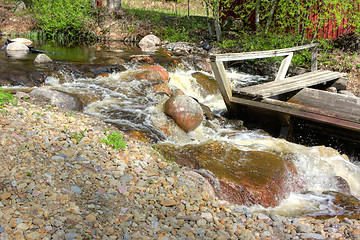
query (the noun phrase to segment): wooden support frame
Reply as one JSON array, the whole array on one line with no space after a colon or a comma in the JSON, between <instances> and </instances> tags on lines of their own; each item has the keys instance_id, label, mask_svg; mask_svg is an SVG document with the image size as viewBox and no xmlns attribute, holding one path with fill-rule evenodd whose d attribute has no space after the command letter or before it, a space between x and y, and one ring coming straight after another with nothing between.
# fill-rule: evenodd
<instances>
[{"instance_id":1,"label":"wooden support frame","mask_svg":"<svg viewBox=\"0 0 360 240\"><path fill-rule=\"evenodd\" d=\"M244 60L265 58L282 56L286 57L283 60L275 79L276 81L285 79L286 74L291 62L293 56L293 52L306 49L313 48L312 55L312 61L311 70L314 71L317 69L317 48L318 44L315 43L311 44L281 49L264 51L250 52L239 53L217 54L210 56L210 62L221 93L229 112L231 112L235 109L230 100L232 97L232 92L228 77L226 75L224 66L222 62L231 61L235 61Z\"/></svg>"}]
</instances>

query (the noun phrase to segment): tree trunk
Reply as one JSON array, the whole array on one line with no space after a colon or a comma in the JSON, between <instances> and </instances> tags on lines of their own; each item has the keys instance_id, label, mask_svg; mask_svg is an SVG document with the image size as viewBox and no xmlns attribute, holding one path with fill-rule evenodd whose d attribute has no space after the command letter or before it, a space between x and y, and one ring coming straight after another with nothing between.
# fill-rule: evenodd
<instances>
[{"instance_id":1,"label":"tree trunk","mask_svg":"<svg viewBox=\"0 0 360 240\"><path fill-rule=\"evenodd\" d=\"M259 18L260 12L260 8L261 0L256 0L255 13L255 31L259 31L260 27L260 22Z\"/></svg>"},{"instance_id":2,"label":"tree trunk","mask_svg":"<svg viewBox=\"0 0 360 240\"><path fill-rule=\"evenodd\" d=\"M272 23L273 15L274 17L275 8L277 4L278 0L272 0L270 13L269 15L265 29L265 32L263 33L267 34Z\"/></svg>"},{"instance_id":3,"label":"tree trunk","mask_svg":"<svg viewBox=\"0 0 360 240\"><path fill-rule=\"evenodd\" d=\"M214 24L215 30L217 41L221 41L222 36L220 22L219 16L220 14L219 10L220 6L220 0L216 0L214 4L213 15L214 13Z\"/></svg>"},{"instance_id":4,"label":"tree trunk","mask_svg":"<svg viewBox=\"0 0 360 240\"><path fill-rule=\"evenodd\" d=\"M107 10L110 12L115 12L113 11L120 10L122 8L121 5L121 0L107 0Z\"/></svg>"}]
</instances>

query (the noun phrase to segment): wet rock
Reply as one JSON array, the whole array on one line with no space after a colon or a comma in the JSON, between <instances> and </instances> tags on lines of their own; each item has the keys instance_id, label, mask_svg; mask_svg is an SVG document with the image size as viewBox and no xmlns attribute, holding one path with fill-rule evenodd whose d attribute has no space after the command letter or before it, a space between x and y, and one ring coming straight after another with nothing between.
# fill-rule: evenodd
<instances>
[{"instance_id":1,"label":"wet rock","mask_svg":"<svg viewBox=\"0 0 360 240\"><path fill-rule=\"evenodd\" d=\"M136 78L139 80L146 80L150 81L157 82L161 81L161 77L160 73L159 73L155 71L144 71L136 74Z\"/></svg>"},{"instance_id":2,"label":"wet rock","mask_svg":"<svg viewBox=\"0 0 360 240\"><path fill-rule=\"evenodd\" d=\"M203 111L200 105L192 98L185 95L179 95L172 97L168 100L167 100L165 104L164 109L165 114L173 118L177 125L186 132L190 132L196 128L202 123L203 117Z\"/></svg>"},{"instance_id":3,"label":"wet rock","mask_svg":"<svg viewBox=\"0 0 360 240\"><path fill-rule=\"evenodd\" d=\"M200 70L211 73L212 71L212 69L210 63L206 61L200 61L196 63L196 65Z\"/></svg>"},{"instance_id":4,"label":"wet rock","mask_svg":"<svg viewBox=\"0 0 360 240\"><path fill-rule=\"evenodd\" d=\"M351 210L356 210L360 209L360 200L355 197L351 195L347 195L339 192L331 191L325 191L321 194L329 195L335 198L331 201L335 204L344 208L344 209Z\"/></svg>"},{"instance_id":5,"label":"wet rock","mask_svg":"<svg viewBox=\"0 0 360 240\"><path fill-rule=\"evenodd\" d=\"M83 106L81 100L76 96L69 93L62 92L48 88L42 87L44 88L37 88L30 92L30 95L50 102L51 105L64 109L72 111L78 111L82 110Z\"/></svg>"},{"instance_id":6,"label":"wet rock","mask_svg":"<svg viewBox=\"0 0 360 240\"><path fill-rule=\"evenodd\" d=\"M159 73L161 77L161 81L168 83L169 81L169 75L167 71L163 68L160 66L154 65L150 67L149 66L148 71L152 71L157 72Z\"/></svg>"},{"instance_id":7,"label":"wet rock","mask_svg":"<svg viewBox=\"0 0 360 240\"><path fill-rule=\"evenodd\" d=\"M52 59L45 54L40 54L35 58L34 62L35 64L39 64L50 63L52 62Z\"/></svg>"},{"instance_id":8,"label":"wet rock","mask_svg":"<svg viewBox=\"0 0 360 240\"><path fill-rule=\"evenodd\" d=\"M154 85L153 88L153 92L156 93L165 93L169 96L171 96L171 91L168 85L169 84L163 83L159 83L161 84Z\"/></svg>"},{"instance_id":9,"label":"wet rock","mask_svg":"<svg viewBox=\"0 0 360 240\"><path fill-rule=\"evenodd\" d=\"M106 66L102 65L91 65L93 66L89 66L84 69L85 71L86 72L92 74L89 76L97 77L95 76L103 74L108 73L121 72L127 69L121 65L110 65Z\"/></svg>"},{"instance_id":10,"label":"wet rock","mask_svg":"<svg viewBox=\"0 0 360 240\"><path fill-rule=\"evenodd\" d=\"M193 75L191 76L195 78L197 83L201 85L201 91L202 95L206 96L210 94L217 94L219 93L219 89L217 85L216 80L212 77L200 72L197 72L192 74Z\"/></svg>"},{"instance_id":11,"label":"wet rock","mask_svg":"<svg viewBox=\"0 0 360 240\"><path fill-rule=\"evenodd\" d=\"M154 59L149 56L134 56L131 58L131 62L136 63L144 63L153 64L155 62Z\"/></svg>"},{"instance_id":12,"label":"wet rock","mask_svg":"<svg viewBox=\"0 0 360 240\"><path fill-rule=\"evenodd\" d=\"M0 76L0 85L15 86L25 86L30 87L37 86L44 83L45 79L45 77L41 72L31 71L25 73L18 71L12 71L8 72L3 72Z\"/></svg>"},{"instance_id":13,"label":"wet rock","mask_svg":"<svg viewBox=\"0 0 360 240\"><path fill-rule=\"evenodd\" d=\"M339 192L347 195L351 195L351 191L350 187L348 183L345 179L340 176L334 176L333 179L334 177L335 184L337 187Z\"/></svg>"},{"instance_id":14,"label":"wet rock","mask_svg":"<svg viewBox=\"0 0 360 240\"><path fill-rule=\"evenodd\" d=\"M174 96L181 95L185 95L185 94L182 90L178 89L177 89L173 91L171 96L176 97Z\"/></svg>"},{"instance_id":15,"label":"wet rock","mask_svg":"<svg viewBox=\"0 0 360 240\"><path fill-rule=\"evenodd\" d=\"M156 50L156 47L160 45L161 43L161 41L157 36L153 35L147 35L140 40L139 45L142 50L142 51L147 52L151 52Z\"/></svg>"},{"instance_id":16,"label":"wet rock","mask_svg":"<svg viewBox=\"0 0 360 240\"><path fill-rule=\"evenodd\" d=\"M291 156L286 157L271 153L256 151L243 151L235 147L226 146L219 142L213 141L209 141L195 146L187 145L173 149L172 146L161 146L162 152L168 154L175 159L179 163L197 169L207 169L215 175L203 173L214 186L218 196L223 199L233 203L249 206L255 204L259 204L265 207L276 206L292 192L299 192L302 188L295 166L291 161ZM214 176L218 179L214 181Z\"/></svg>"}]
</instances>

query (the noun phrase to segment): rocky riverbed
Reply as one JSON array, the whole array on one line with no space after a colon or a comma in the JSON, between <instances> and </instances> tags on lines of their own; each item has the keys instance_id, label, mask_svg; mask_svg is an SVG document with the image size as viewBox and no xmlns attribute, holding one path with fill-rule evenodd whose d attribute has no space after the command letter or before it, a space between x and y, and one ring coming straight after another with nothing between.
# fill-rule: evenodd
<instances>
[{"instance_id":1,"label":"rocky riverbed","mask_svg":"<svg viewBox=\"0 0 360 240\"><path fill-rule=\"evenodd\" d=\"M5 106L0 111L0 157L1 161L0 182L0 239L330 239L360 239L360 221L356 219L341 219L334 218L323 220L306 217L286 218L276 214L252 213L244 206L230 204L217 198L206 180L196 173L167 161L150 145L123 135L127 146L124 150L115 150L100 140L106 138L110 130L118 131L100 120L81 113L64 111L46 104L36 105L34 101L18 100L18 104Z\"/></svg>"}]
</instances>

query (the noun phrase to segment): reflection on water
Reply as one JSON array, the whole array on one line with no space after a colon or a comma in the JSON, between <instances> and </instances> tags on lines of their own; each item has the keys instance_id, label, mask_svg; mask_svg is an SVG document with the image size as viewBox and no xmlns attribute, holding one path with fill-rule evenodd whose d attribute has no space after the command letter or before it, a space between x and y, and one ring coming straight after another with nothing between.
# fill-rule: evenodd
<instances>
[{"instance_id":1,"label":"reflection on water","mask_svg":"<svg viewBox=\"0 0 360 240\"><path fill-rule=\"evenodd\" d=\"M224 193L224 186L232 190L226 193L231 201L232 196L239 198L245 196L237 193L247 194L247 200L238 203L252 205L252 210L263 211L265 206L267 211L274 211L286 215L326 215L357 214L357 205L349 202L336 179L342 179L347 183L352 195L360 197L360 169L332 148L320 147L307 147L272 137L260 130L250 131L243 128L241 120L224 119L225 105L216 88L214 77L210 74L195 68L193 64L195 57L190 56L180 59L160 51L152 55L156 63L164 66L170 73L170 90L179 89L211 108L215 116L213 120L204 120L202 125L192 132L186 134L168 117L163 112L163 106L168 96L153 93L151 85L147 80L136 80L136 74L146 68L146 64L132 63L129 56L143 54L136 49L126 49L114 46L108 49L101 49L97 46L84 48L80 47L65 48L44 44L38 49L62 53L52 56L53 60L82 64L98 64L102 66L121 63L126 70L91 77L71 75L69 71L59 71L55 74L46 77L45 84L52 86L56 89L76 94L82 99L86 106L84 112L99 117L127 132L139 132L144 135L174 160L192 167L203 173L214 185L219 184L217 191ZM39 69L31 63L35 56L29 55L27 59L17 60L6 58L4 52L0 52L0 72L6 71L10 68L17 72ZM254 77L233 71L228 73L233 85L241 84L246 85L258 80ZM207 169L207 174L200 169Z\"/></svg>"}]
</instances>

